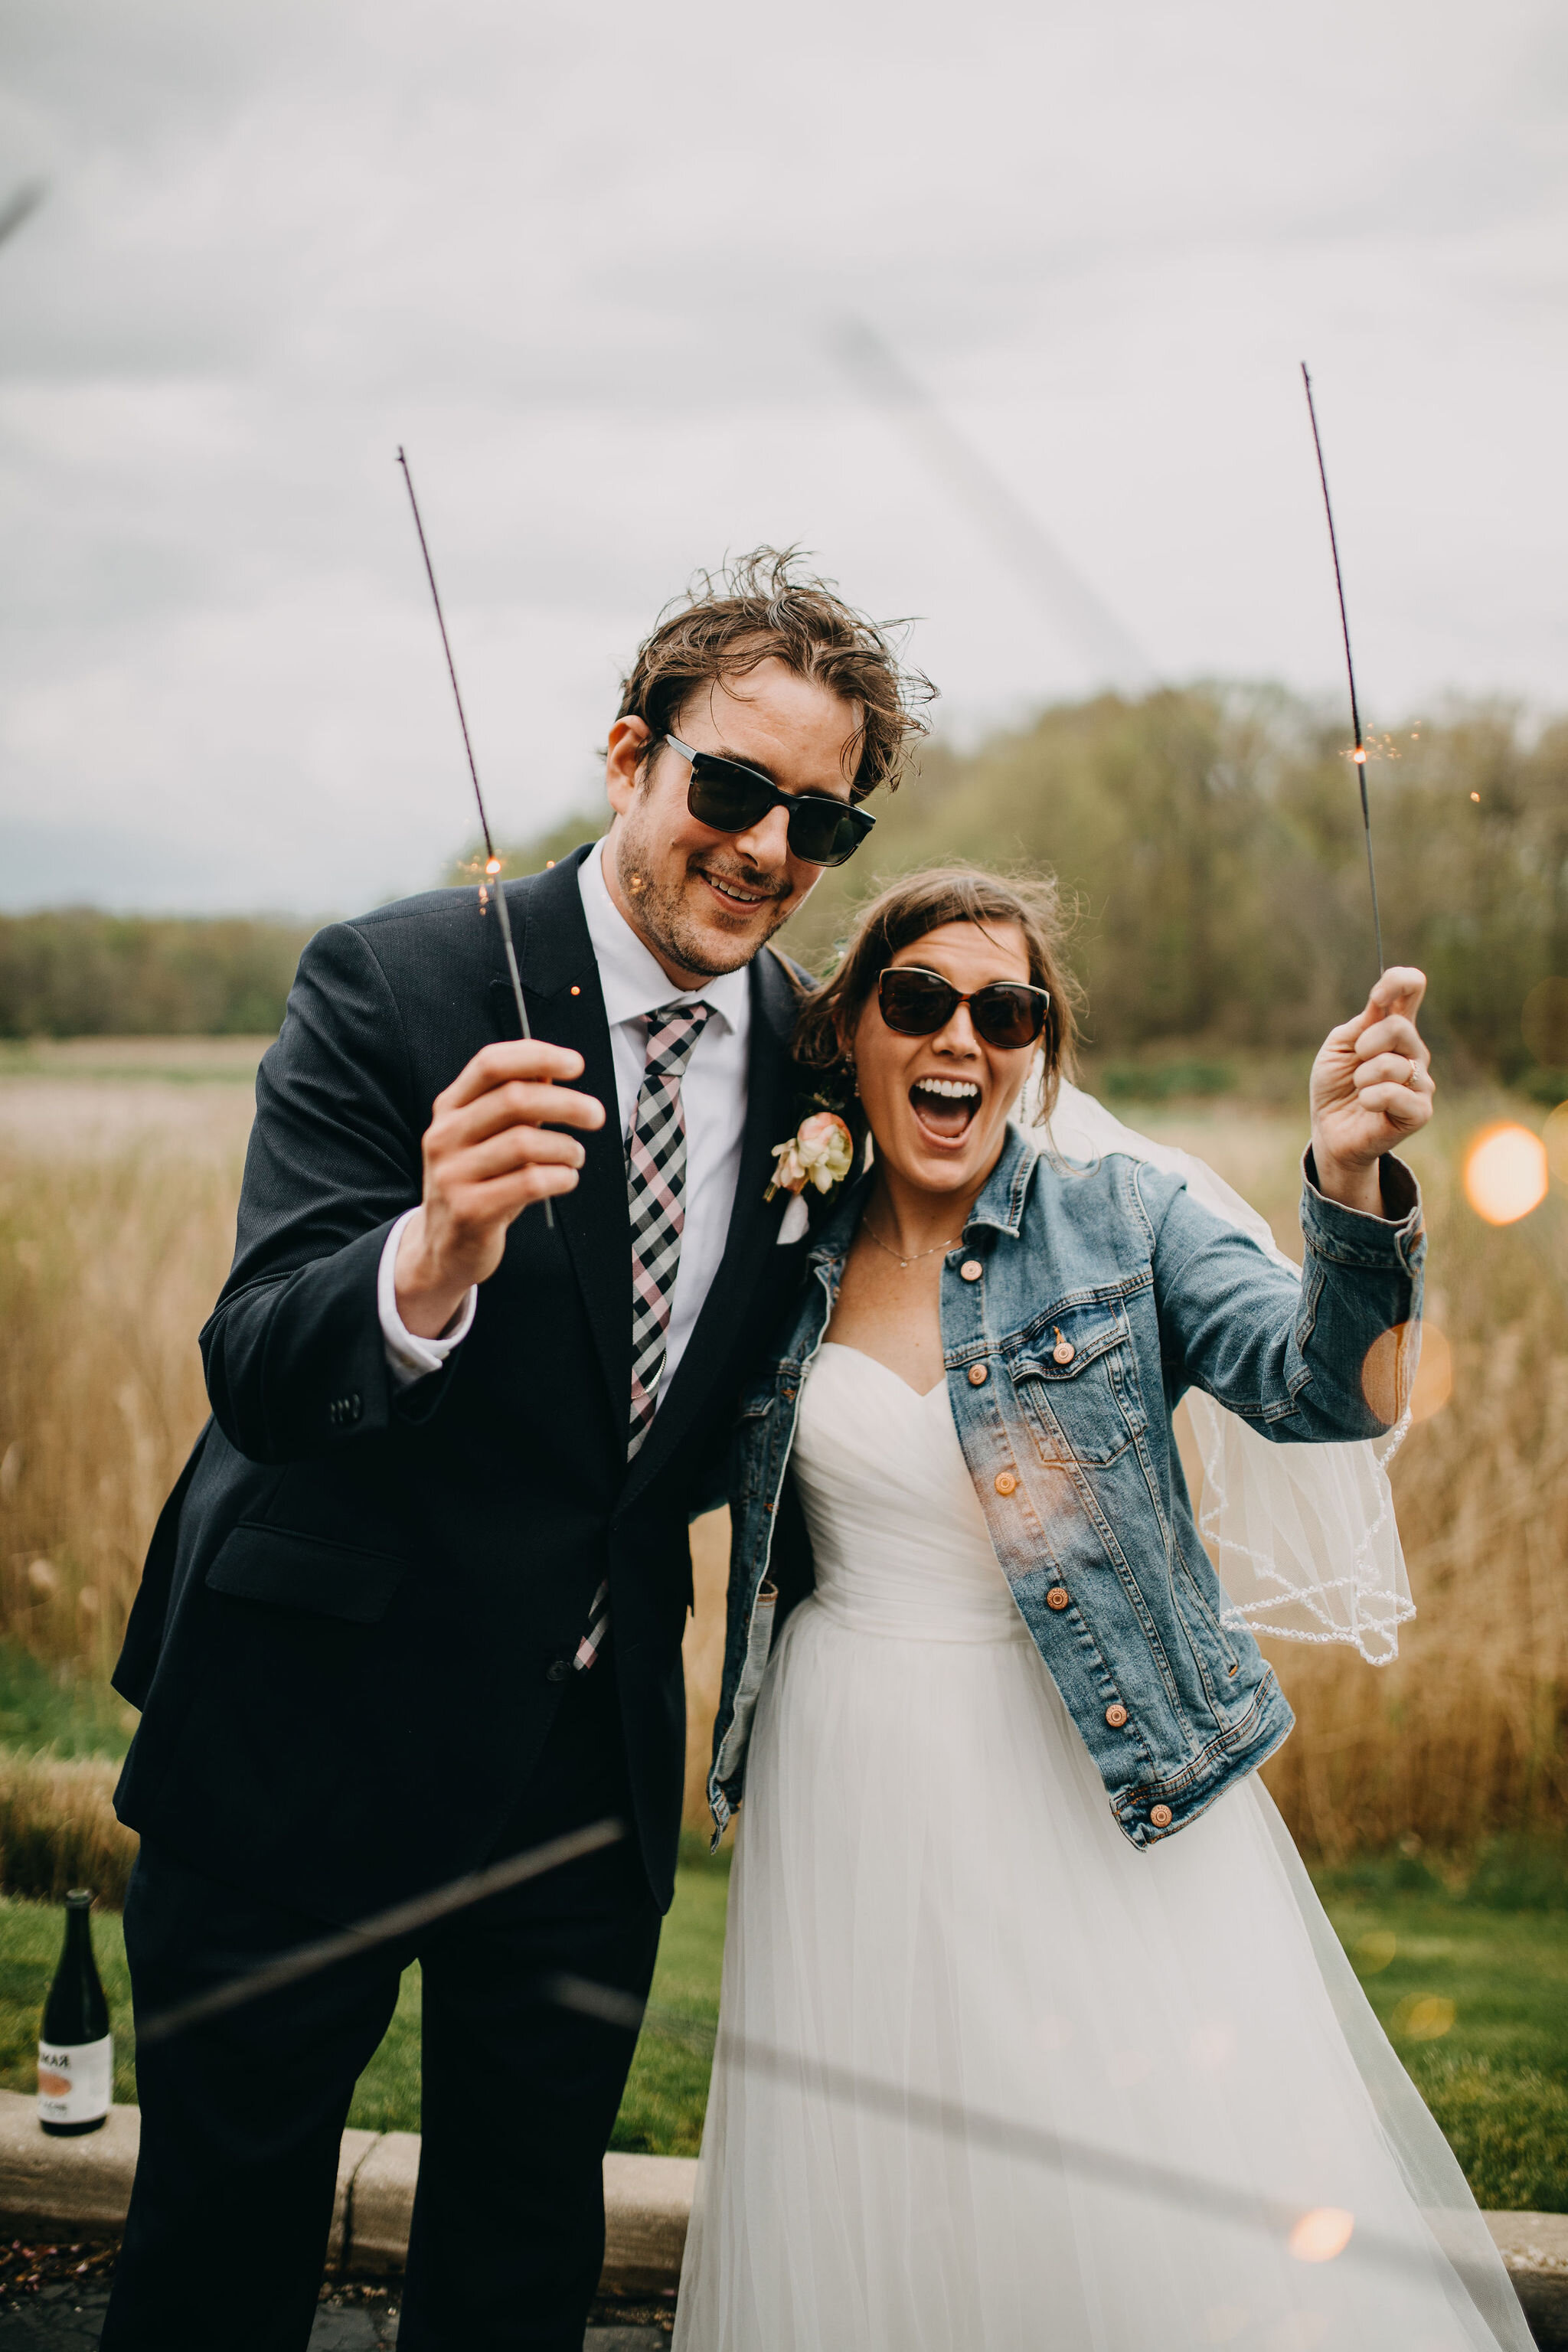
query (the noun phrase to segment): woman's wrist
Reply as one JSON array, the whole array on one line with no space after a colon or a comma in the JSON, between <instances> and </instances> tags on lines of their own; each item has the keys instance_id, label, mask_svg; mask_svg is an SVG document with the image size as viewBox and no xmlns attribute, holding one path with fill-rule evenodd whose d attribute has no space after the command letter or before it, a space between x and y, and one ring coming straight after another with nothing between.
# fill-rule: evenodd
<instances>
[{"instance_id":1,"label":"woman's wrist","mask_svg":"<svg viewBox=\"0 0 1568 2352\"><path fill-rule=\"evenodd\" d=\"M1313 1139L1311 1155L1316 1189L1326 1198L1357 1213L1381 1217L1385 1216L1381 1177L1381 1159L1357 1163L1339 1161Z\"/></svg>"}]
</instances>

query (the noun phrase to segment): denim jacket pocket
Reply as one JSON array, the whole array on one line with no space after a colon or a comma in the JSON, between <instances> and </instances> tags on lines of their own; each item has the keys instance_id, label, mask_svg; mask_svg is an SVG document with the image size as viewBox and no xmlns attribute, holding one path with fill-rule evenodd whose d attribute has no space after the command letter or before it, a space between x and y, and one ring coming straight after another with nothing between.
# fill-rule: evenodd
<instances>
[{"instance_id":1,"label":"denim jacket pocket","mask_svg":"<svg viewBox=\"0 0 1568 2352\"><path fill-rule=\"evenodd\" d=\"M1054 1307L1006 1346L1005 1353L1014 1390L1044 1460L1103 1467L1117 1459L1147 1427L1134 1362L1131 1329L1120 1300L1088 1299Z\"/></svg>"},{"instance_id":2,"label":"denim jacket pocket","mask_svg":"<svg viewBox=\"0 0 1568 2352\"><path fill-rule=\"evenodd\" d=\"M737 1411L731 1445L731 1502L755 1501L764 1490L771 1454L766 1422L774 1406L776 1392L776 1367L765 1379L755 1380L743 1394Z\"/></svg>"}]
</instances>

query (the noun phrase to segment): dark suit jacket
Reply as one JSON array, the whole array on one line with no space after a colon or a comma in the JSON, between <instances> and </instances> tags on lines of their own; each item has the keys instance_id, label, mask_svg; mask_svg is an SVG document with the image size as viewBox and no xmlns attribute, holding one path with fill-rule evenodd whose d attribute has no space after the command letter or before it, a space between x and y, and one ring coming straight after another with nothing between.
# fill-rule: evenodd
<instances>
[{"instance_id":1,"label":"dark suit jacket","mask_svg":"<svg viewBox=\"0 0 1568 2352\"><path fill-rule=\"evenodd\" d=\"M472 891L433 893L321 931L303 954L280 1036L261 1063L232 1271L201 1339L213 1415L159 1521L114 1684L143 1714L116 1797L121 1819L201 1867L325 1919L352 1919L481 1864L537 1759L596 1584L610 1579L616 1664L641 1853L659 1902L671 1895L684 1767L683 1624L691 1593L688 1517L720 1496L716 1469L740 1377L801 1269L801 1249L776 1245L783 1202L763 1203L774 1145L799 1116L789 1045L796 997L786 968L766 950L751 967L752 1022L743 1153L726 1255L647 1442L629 1469L630 1272L626 1177L606 1022L573 859L507 889L534 1034L577 1049L609 1117L551 1232L537 1207L516 1221L468 1337L441 1370L399 1393L385 1366L376 1304L377 1268L389 1225L421 1192L420 1141L435 1097L485 1043L517 1033L495 919L480 919Z\"/></svg>"}]
</instances>

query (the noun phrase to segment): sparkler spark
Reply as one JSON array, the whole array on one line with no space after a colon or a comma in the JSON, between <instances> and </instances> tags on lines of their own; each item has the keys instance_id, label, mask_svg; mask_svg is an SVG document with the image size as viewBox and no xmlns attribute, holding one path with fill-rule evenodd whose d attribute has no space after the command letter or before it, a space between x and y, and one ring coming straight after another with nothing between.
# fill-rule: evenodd
<instances>
[{"instance_id":1,"label":"sparkler spark","mask_svg":"<svg viewBox=\"0 0 1568 2352\"><path fill-rule=\"evenodd\" d=\"M1372 839L1365 771L1367 756L1359 709L1342 572L1326 471L1309 371L1304 361L1301 366L1329 530L1347 670L1354 740L1353 759L1358 767L1362 809L1373 912L1379 977L1385 968Z\"/></svg>"},{"instance_id":2,"label":"sparkler spark","mask_svg":"<svg viewBox=\"0 0 1568 2352\"><path fill-rule=\"evenodd\" d=\"M404 475L436 614L457 709L486 851L485 874L494 883L493 896L500 920L506 961L522 1039L531 1039L504 890L498 880L501 868L494 848L437 585L406 457L400 444L396 460ZM548 1196L542 1202L547 1227L553 1231L554 1218ZM487 894L482 882L478 892L481 914L486 910Z\"/></svg>"}]
</instances>

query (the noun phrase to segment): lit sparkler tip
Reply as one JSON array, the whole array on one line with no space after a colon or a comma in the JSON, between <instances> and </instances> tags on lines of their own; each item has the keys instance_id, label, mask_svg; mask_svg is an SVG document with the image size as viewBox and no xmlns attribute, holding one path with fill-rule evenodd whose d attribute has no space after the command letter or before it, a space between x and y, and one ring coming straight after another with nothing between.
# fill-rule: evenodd
<instances>
[{"instance_id":1,"label":"lit sparkler tip","mask_svg":"<svg viewBox=\"0 0 1568 2352\"><path fill-rule=\"evenodd\" d=\"M500 862L498 858L491 856L486 863L485 870L488 875L493 877L500 872Z\"/></svg>"},{"instance_id":2,"label":"lit sparkler tip","mask_svg":"<svg viewBox=\"0 0 1568 2352\"><path fill-rule=\"evenodd\" d=\"M1352 757L1355 762L1359 764L1365 764L1367 754L1364 749L1359 747L1354 750Z\"/></svg>"}]
</instances>

